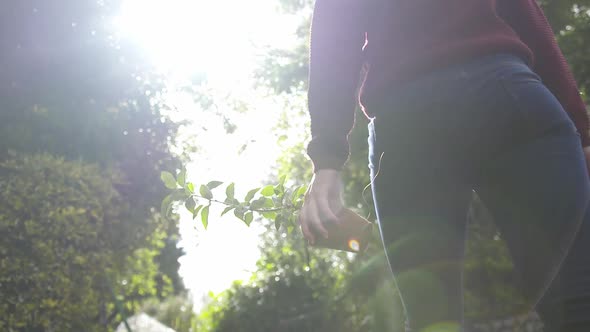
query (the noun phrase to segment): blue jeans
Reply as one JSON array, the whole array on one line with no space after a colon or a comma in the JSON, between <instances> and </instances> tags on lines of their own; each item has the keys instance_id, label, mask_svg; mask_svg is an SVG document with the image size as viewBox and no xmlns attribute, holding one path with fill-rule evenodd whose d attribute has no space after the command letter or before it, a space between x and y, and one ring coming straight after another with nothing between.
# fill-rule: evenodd
<instances>
[{"instance_id":1,"label":"blue jeans","mask_svg":"<svg viewBox=\"0 0 590 332\"><path fill-rule=\"evenodd\" d=\"M590 331L590 216L586 211L590 196L590 183L578 132L562 106L523 61L512 55L501 54L484 57L427 74L396 89L374 109L368 110L376 115L369 124L369 157L375 208L386 253L397 283L412 331L419 331L438 322L463 322L462 273L468 209L474 189L489 210L508 247L530 308L536 309L544 323L546 332L567 332Z\"/></svg>"}]
</instances>

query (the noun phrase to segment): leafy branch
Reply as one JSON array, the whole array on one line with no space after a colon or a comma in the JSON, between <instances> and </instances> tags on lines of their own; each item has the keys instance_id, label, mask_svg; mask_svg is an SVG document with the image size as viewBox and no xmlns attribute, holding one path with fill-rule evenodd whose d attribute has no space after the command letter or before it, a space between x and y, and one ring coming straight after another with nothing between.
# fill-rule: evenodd
<instances>
[{"instance_id":1,"label":"leafy branch","mask_svg":"<svg viewBox=\"0 0 590 332\"><path fill-rule=\"evenodd\" d=\"M249 190L242 201L235 197L235 184L232 182L225 187L225 199L221 200L214 195L214 191L225 183L220 181L212 181L206 184L197 185L191 182L186 181L186 170L182 169L175 177L172 173L165 171L161 173L161 179L164 184L172 192L162 200L161 212L163 216L169 217L175 207L182 206L192 214L194 220L200 216L203 227L208 228L210 207L214 203L226 206L220 216L232 211L234 215L248 226L252 223L256 214L263 218L273 221L276 229L279 230L282 225L286 226L289 233L294 229L298 212L302 206L307 186L295 186L291 188L285 188L286 177L282 176L277 184Z\"/></svg>"}]
</instances>

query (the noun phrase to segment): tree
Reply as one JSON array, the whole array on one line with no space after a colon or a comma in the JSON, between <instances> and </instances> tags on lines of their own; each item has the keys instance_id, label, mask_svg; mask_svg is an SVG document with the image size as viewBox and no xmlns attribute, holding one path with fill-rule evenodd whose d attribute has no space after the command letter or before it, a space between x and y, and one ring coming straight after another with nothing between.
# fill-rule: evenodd
<instances>
[{"instance_id":1,"label":"tree","mask_svg":"<svg viewBox=\"0 0 590 332\"><path fill-rule=\"evenodd\" d=\"M483 321L510 315L526 308L517 286L507 249L482 202L474 195L470 212L469 239L466 266L466 314L471 321ZM307 27L309 23L310 1L281 0L284 10L300 13L303 18L301 27L298 31L301 43L290 49L272 50L258 73L260 84L270 86L273 92L295 102L292 107L286 110L282 121L278 126L283 130L301 122L301 117L306 117L305 103L300 100L305 99L308 48ZM588 13L590 2L583 0L545 0L542 4L553 26L559 41L571 64L582 91L590 92L590 60L587 56L590 17ZM366 318L374 323L367 330L371 328L381 331L401 328L399 319L390 320L391 312L375 311L396 296L394 291L388 293L380 291L388 288L390 280L378 276L384 272L384 260L379 252L383 250L375 249L362 258L353 259L350 267L357 269L361 266L374 268L365 270L355 280L348 269L343 274L343 278L350 278L356 282L368 284L362 299L364 306L357 306L355 311L350 314ZM366 199L364 188L368 182L367 156L365 150L367 133L361 117L357 116L357 124L350 137L352 152L344 177L347 205L356 207L367 215L371 209L370 199ZM258 294L252 286L236 284L231 291L223 296L207 314L215 321L236 324L244 317L239 314L268 296L280 303L280 293L276 291L270 295L262 293ZM286 136L278 136L279 142L285 144L286 151L279 161L278 174L288 174L298 183L306 183L310 177L309 163L304 155L305 147L303 142L308 140L308 133L302 132L299 143L288 145ZM265 251L260 262L273 261L272 268L279 269L293 266L281 254ZM271 284L272 280L257 279L265 285ZM243 331L250 330L241 324L224 326L244 327ZM286 286L276 284L277 288ZM373 310L365 312L370 306ZM399 305L398 313L402 311Z\"/></svg>"},{"instance_id":2,"label":"tree","mask_svg":"<svg viewBox=\"0 0 590 332\"><path fill-rule=\"evenodd\" d=\"M157 298L147 300L142 305L141 311L155 318L160 322L178 332L191 332L202 331L197 328L198 323L197 316L193 310L193 304L186 294L181 294L181 295L170 297L163 301Z\"/></svg>"},{"instance_id":3,"label":"tree","mask_svg":"<svg viewBox=\"0 0 590 332\"><path fill-rule=\"evenodd\" d=\"M65 0L58 5L39 0L26 0L4 5L0 15L0 45L5 51L0 62L0 162L13 162L15 150L20 155L36 156L40 153L48 153L74 163L81 162L97 165L87 170L106 176L105 181L111 181L118 199L115 203L124 206L120 222L111 243L121 256L111 256L126 263L112 266L112 287L128 310L136 310L142 299L157 295L162 298L172 293L181 293L184 289L178 273L178 258L183 252L177 247L178 237L177 218L160 219L158 207L167 190L158 179L161 170L180 168L179 158L171 150L180 123L173 123L165 113L169 110L161 98L165 83L162 77L156 75L134 46L118 39L109 21L119 8L120 0L81 1ZM100 320L107 323L117 315L112 302L98 302L107 304L93 309L103 316L87 320L92 324ZM70 297L71 305L62 307L67 310L85 306L82 298ZM110 295L104 285L92 284L98 290ZM20 206L20 213L25 213L31 206ZM44 219L40 217L29 222L42 224ZM81 268L74 272L82 275L87 272ZM117 175L116 181L111 179L109 171ZM41 268L38 273L42 275L50 272ZM30 291L43 292L41 286ZM116 204L110 208L119 211ZM92 199L90 194L82 197Z\"/></svg>"},{"instance_id":4,"label":"tree","mask_svg":"<svg viewBox=\"0 0 590 332\"><path fill-rule=\"evenodd\" d=\"M360 331L365 324L355 312L355 307L348 298L350 292L345 281L345 266L349 264L348 258L342 252L335 257L329 252L314 252L312 257L307 257L303 239L298 232L288 233L286 231L278 232L269 226L261 245L262 257L257 263L257 269L249 281L245 283L237 282L229 289L215 296L210 304L200 315L203 325L203 331L234 331L239 332L260 331Z\"/></svg>"},{"instance_id":5,"label":"tree","mask_svg":"<svg viewBox=\"0 0 590 332\"><path fill-rule=\"evenodd\" d=\"M4 235L0 240L0 249L2 253L0 260L0 329L11 331L81 330L88 331L103 331L117 313L114 296L157 295L154 277L157 267L154 259L144 259L145 254L153 258L159 252L161 239L164 234L161 229L150 236L150 244L140 248L127 245L127 226L125 222L131 208L114 187L124 178L121 174L79 161L73 162L47 155L28 155L16 154L0 164L0 229ZM140 260L142 265L133 265Z\"/></svg>"}]
</instances>

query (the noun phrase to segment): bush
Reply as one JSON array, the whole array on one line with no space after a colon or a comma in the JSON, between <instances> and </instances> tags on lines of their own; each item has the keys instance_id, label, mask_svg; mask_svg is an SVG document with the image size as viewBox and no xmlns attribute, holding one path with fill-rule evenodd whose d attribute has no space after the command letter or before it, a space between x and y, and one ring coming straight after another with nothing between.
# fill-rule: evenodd
<instances>
[{"instance_id":1,"label":"bush","mask_svg":"<svg viewBox=\"0 0 590 332\"><path fill-rule=\"evenodd\" d=\"M117 173L78 161L68 161L45 154L39 155L21 155L13 154L11 159L0 163L0 269L0 331L103 331L116 314L110 280L120 282L127 272L126 261L147 249L137 248L125 242L130 237L125 228L125 220L129 210L113 186L121 178ZM135 284L154 284L140 275L135 275L131 278ZM152 270L155 265L149 260L143 270Z\"/></svg>"}]
</instances>

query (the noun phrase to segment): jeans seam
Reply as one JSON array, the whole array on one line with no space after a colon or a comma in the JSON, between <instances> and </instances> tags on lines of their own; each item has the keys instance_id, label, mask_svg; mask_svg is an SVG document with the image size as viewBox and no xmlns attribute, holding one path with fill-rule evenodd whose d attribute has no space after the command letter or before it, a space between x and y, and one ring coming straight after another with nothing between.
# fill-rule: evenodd
<instances>
[{"instance_id":1,"label":"jeans seam","mask_svg":"<svg viewBox=\"0 0 590 332\"><path fill-rule=\"evenodd\" d=\"M508 85L508 80L509 80L506 76L506 74L502 74L499 78L499 83L502 89L507 96L510 103L512 103L515 107L506 107L515 110L520 121L522 121L522 127L524 128L526 137L530 135L530 119L524 111L519 97L512 91Z\"/></svg>"},{"instance_id":2,"label":"jeans seam","mask_svg":"<svg viewBox=\"0 0 590 332\"><path fill-rule=\"evenodd\" d=\"M504 73L499 79L502 88L510 100L514 105L513 109L515 109L520 119L524 122L522 127L525 130L524 135L529 139L536 139L537 137L551 132L563 130L566 125L568 130L573 128L573 133L579 137L581 136L571 119L569 122L561 121L557 122L540 132L533 134L533 128L531 128L532 119L526 113L521 103L521 99L511 90L509 80ZM545 87L539 78L538 83Z\"/></svg>"}]
</instances>

